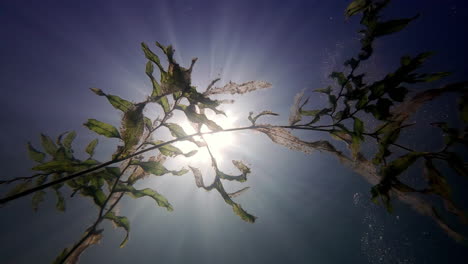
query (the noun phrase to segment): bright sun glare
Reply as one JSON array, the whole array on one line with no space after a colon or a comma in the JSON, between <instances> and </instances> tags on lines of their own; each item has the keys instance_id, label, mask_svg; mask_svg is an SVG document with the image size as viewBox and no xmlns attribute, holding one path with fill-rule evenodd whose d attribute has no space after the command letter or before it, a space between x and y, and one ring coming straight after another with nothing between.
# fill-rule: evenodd
<instances>
[{"instance_id":1,"label":"bright sun glare","mask_svg":"<svg viewBox=\"0 0 468 264\"><path fill-rule=\"evenodd\" d=\"M221 132L213 134L203 136L207 142L212 153L219 162L224 158L222 154L224 149L228 148L234 145L234 136L232 132ZM207 115L209 119L213 120L224 129L232 128L237 118L231 114L228 110L226 113L226 117L221 115L211 116ZM200 162L204 163L211 162L210 156L206 148L199 148L197 154L191 157L192 161ZM183 151L186 152L190 151L194 149L194 144L190 142L177 142L177 146ZM181 123L182 128L184 129L187 134L191 134L195 133L195 130L188 121L186 121ZM201 130L203 132L209 132L209 129L203 126ZM201 137L195 137L196 140L201 140Z\"/></svg>"}]
</instances>

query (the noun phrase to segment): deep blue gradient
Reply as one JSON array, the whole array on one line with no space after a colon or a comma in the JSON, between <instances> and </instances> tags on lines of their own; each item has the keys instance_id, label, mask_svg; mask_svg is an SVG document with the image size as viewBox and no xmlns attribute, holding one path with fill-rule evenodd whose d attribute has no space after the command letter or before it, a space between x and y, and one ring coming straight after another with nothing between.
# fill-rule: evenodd
<instances>
[{"instance_id":1,"label":"deep blue gradient","mask_svg":"<svg viewBox=\"0 0 468 264\"><path fill-rule=\"evenodd\" d=\"M295 94L301 90L321 88L328 82L327 76L333 70L340 69L344 60L356 54L359 48L358 22L356 18L345 21L343 12L349 1L296 1L226 1L157 1L18 1L0 2L0 85L2 93L0 99L0 158L3 170L2 179L30 175L32 163L27 157L25 143L31 141L37 145L39 132L55 136L65 131L76 130L78 134L75 144L78 153L96 136L81 125L90 117L119 126L120 115L101 97L95 96L88 88L97 87L132 101L142 101L152 90L143 70L146 62L139 43L145 41L156 51L154 41L174 45L177 61L187 66L193 56L199 58L193 73L193 83L202 89L214 78L221 77L221 83L263 80L273 83L273 88L237 98L236 104L224 106L239 120L235 125L247 125L248 111L272 110L281 114L280 118L265 119L270 122L286 123L289 109ZM317 152L307 156L271 143L264 135L243 132L236 134L236 145L227 151L220 166L233 170L230 159L244 160L251 166L252 174L245 184L226 184L230 191L248 185L252 188L236 200L249 212L259 217L254 225L240 220L216 193L198 190L191 175L151 179L147 183L166 196L174 207L174 212L168 212L146 199L124 199L121 212L131 220L130 241L124 249L117 248L124 234L107 223L101 245L91 247L81 258L81 263L401 263L465 263L468 250L450 238L431 220L398 203L392 215L369 201L370 184L329 155ZM394 0L385 14L389 17L409 17L419 12L422 16L402 33L377 40L375 55L366 67L375 74L369 77L376 78L397 67L400 56L429 50L438 51L424 69L431 71L455 71L448 81L466 80L468 75L467 3L462 0ZM32 211L29 196L0 208L0 263L50 263L63 248L71 246L94 220L97 211L87 199L67 199L67 210L64 214L54 209L55 198L50 191L37 214ZM439 102L428 105L417 114L416 120L421 123L455 119L453 97L444 97ZM424 148L435 143L426 139L437 130L427 130L406 134L404 140L415 148ZM96 155L99 160L106 161L118 142L101 138ZM468 208L465 182L453 193L463 208ZM318 96L311 102L318 105L326 99ZM321 134L311 134L309 138L320 138ZM189 161L180 158L182 166Z\"/></svg>"}]
</instances>

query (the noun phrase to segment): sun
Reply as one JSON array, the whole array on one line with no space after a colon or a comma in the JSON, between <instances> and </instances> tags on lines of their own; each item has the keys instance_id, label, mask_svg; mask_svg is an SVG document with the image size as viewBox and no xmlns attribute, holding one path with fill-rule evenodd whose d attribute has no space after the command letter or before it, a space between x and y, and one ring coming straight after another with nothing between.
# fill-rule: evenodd
<instances>
[{"instance_id":1,"label":"sun","mask_svg":"<svg viewBox=\"0 0 468 264\"><path fill-rule=\"evenodd\" d=\"M234 146L235 138L232 132L218 132L220 133L209 134L203 136L207 143L212 153L217 161L222 161L223 157L223 150L228 148ZM227 111L226 116L220 115L207 115L207 117L215 122L219 125L224 129L233 128L237 119L237 118ZM191 157L191 160L196 162L207 163L212 162L208 151L204 146L198 149L197 154ZM194 149L194 144L190 142L185 141L183 142L178 142L177 146L184 152L190 151ZM195 129L192 126L188 121L185 121L180 124L187 134L191 134L196 133ZM208 132L210 131L206 126L202 126L201 132ZM199 137L193 137L197 140L203 140Z\"/></svg>"}]
</instances>

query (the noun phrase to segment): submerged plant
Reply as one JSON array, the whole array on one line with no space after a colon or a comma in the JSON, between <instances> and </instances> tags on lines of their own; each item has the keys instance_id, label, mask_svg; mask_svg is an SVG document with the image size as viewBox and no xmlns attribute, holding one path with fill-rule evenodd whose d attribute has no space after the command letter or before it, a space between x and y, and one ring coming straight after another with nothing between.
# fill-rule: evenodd
<instances>
[{"instance_id":1,"label":"submerged plant","mask_svg":"<svg viewBox=\"0 0 468 264\"><path fill-rule=\"evenodd\" d=\"M231 161L240 174L230 176L219 169L216 158L203 135L243 130L253 130L263 133L276 143L297 151L309 153L315 150L324 151L336 156L341 163L348 166L373 185L371 192L373 201L382 204L391 212L392 202L395 198L407 204L420 213L431 217L449 235L460 242L465 237L447 224L429 198L436 196L442 200L446 210L458 216L462 223L466 224L468 219L464 211L456 205L451 196L450 187L440 169L441 162L446 164L461 176L467 176L467 162L461 154L467 148L468 98L468 82L452 83L439 88L425 90L408 96L409 92L408 86L417 83L428 83L448 76L448 72L422 73L417 71L432 54L427 52L412 56L402 56L399 67L375 82L366 82L366 73L361 70L361 65L373 55L373 43L379 38L402 30L416 17L383 21L380 16L382 10L390 1L355 0L349 5L345 12L347 18L361 13L361 49L358 55L344 62L347 72L332 72L330 76L336 84L313 91L325 95L328 100L328 106L320 109L314 109L303 91L297 95L292 106L288 125L259 124L259 118L266 115L278 115L270 111L264 111L256 115L252 112L248 117L252 126L224 129L206 116L205 111L212 111L219 115L227 115L218 107L224 102L211 97L222 94L242 94L272 86L265 81L252 81L240 84L230 82L220 88L215 86L220 79L213 80L202 93L191 84L191 71L197 59L193 59L189 68L182 67L175 61L173 48L156 42L156 46L163 52L168 62L167 69L162 66L159 56L142 42L142 49L147 60L146 73L152 84L152 91L145 101L134 103L96 88L91 89L96 95L105 97L114 108L122 113L120 129L95 119L89 119L84 125L99 135L119 140L111 159L103 163L93 158L98 139L92 141L84 148L89 158L81 160L74 156L72 144L76 136L75 132L62 133L54 140L48 136L41 135L41 151L28 143L29 157L38 164L32 168L37 173L31 176L2 180L1 184L19 183L0 200L3 204L32 193L32 206L35 211L44 199L45 189L51 187L57 198L57 210L65 210L65 199L61 191L64 186L70 188L73 197L77 194L91 198L98 210L95 221L85 230L80 240L71 247L63 250L54 263L76 263L84 249L101 241L103 229L99 226L105 219L128 232L120 245L125 247L130 229L130 222L115 209L122 197L127 195L133 198L148 197L154 200L157 205L171 211L173 207L164 196L151 188L137 189L134 184L147 177L168 175L177 176L192 173L197 187L210 191L215 189L222 198L242 220L254 223L256 217L247 212L232 199L249 189L247 187L229 194L223 186L223 180L245 182L251 170L241 161ZM441 149L433 151L419 151L400 144L400 133L412 124L407 121L423 104L446 93L460 93L460 117L463 121L464 128L451 127L445 122L431 123L443 132L446 145ZM169 170L164 165L165 159L182 155L189 158L196 154L197 150L185 152L172 144L179 141L189 141L197 148L207 148L215 176L211 183L205 184L200 168L192 167ZM426 183L426 188L420 189L406 184L399 176L421 159L425 167L421 177ZM331 136L335 141L322 140L310 142L293 135L292 130L309 130ZM195 134L187 134L178 121L173 121L173 113L180 111L196 130ZM153 120L143 114L146 107L152 104L160 105L161 116ZM362 143L367 141L375 142L376 149L373 153L361 150ZM174 139L163 141L157 137L160 130L168 130ZM159 79L153 75L155 64L160 73ZM347 149L339 149L343 141Z\"/></svg>"}]
</instances>

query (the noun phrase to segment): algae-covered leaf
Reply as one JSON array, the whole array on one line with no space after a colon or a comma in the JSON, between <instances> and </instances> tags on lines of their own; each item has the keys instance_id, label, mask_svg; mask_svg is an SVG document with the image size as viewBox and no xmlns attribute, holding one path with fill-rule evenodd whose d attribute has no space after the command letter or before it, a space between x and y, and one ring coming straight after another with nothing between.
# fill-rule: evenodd
<instances>
[{"instance_id":1,"label":"algae-covered leaf","mask_svg":"<svg viewBox=\"0 0 468 264\"><path fill-rule=\"evenodd\" d=\"M257 217L254 216L250 214L243 209L240 204L235 203L235 204L232 205L233 212L234 211L239 217L240 215L241 219L245 221L250 223L254 223Z\"/></svg>"},{"instance_id":2,"label":"algae-covered leaf","mask_svg":"<svg viewBox=\"0 0 468 264\"><path fill-rule=\"evenodd\" d=\"M295 95L293 104L290 109L289 121L289 125L293 125L300 121L301 121L302 117L301 116L301 109L303 105L303 101L305 89L303 89L303 90Z\"/></svg>"},{"instance_id":3,"label":"algae-covered leaf","mask_svg":"<svg viewBox=\"0 0 468 264\"><path fill-rule=\"evenodd\" d=\"M97 133L98 134L111 138L120 138L120 135L117 129L113 126L109 124L99 121L95 119L88 119L88 120L84 125L89 129Z\"/></svg>"},{"instance_id":4,"label":"algae-covered leaf","mask_svg":"<svg viewBox=\"0 0 468 264\"><path fill-rule=\"evenodd\" d=\"M194 175L196 186L200 188L205 188L204 181L203 182L203 177L200 170L197 168L190 166L189 167Z\"/></svg>"},{"instance_id":5,"label":"algae-covered leaf","mask_svg":"<svg viewBox=\"0 0 468 264\"><path fill-rule=\"evenodd\" d=\"M88 232L92 232L85 240L80 243L78 247L74 250L72 254L70 254L66 260L64 259L67 255L69 251L66 247L59 256L55 259L54 264L77 264L79 261L80 256L88 247L99 243L102 238L102 230L103 232L102 228L101 230L90 231Z\"/></svg>"},{"instance_id":6,"label":"algae-covered leaf","mask_svg":"<svg viewBox=\"0 0 468 264\"><path fill-rule=\"evenodd\" d=\"M124 216L117 216L114 212L110 211L104 215L104 218L111 220L115 226L123 228L126 232L126 235L123 241L121 242L120 247L123 248L128 241L130 229L130 224L128 219Z\"/></svg>"},{"instance_id":7,"label":"algae-covered leaf","mask_svg":"<svg viewBox=\"0 0 468 264\"><path fill-rule=\"evenodd\" d=\"M240 161L232 160L233 165L241 171L242 173L247 174L251 172L249 167L244 164L244 163Z\"/></svg>"},{"instance_id":8,"label":"algae-covered leaf","mask_svg":"<svg viewBox=\"0 0 468 264\"><path fill-rule=\"evenodd\" d=\"M245 187L237 191L232 193L228 193L228 195L230 198L234 198L239 196L243 193L249 189L251 188L249 187Z\"/></svg>"},{"instance_id":9,"label":"algae-covered leaf","mask_svg":"<svg viewBox=\"0 0 468 264\"><path fill-rule=\"evenodd\" d=\"M98 141L98 139L95 139L91 141L87 146L85 150L90 156L91 158L94 154L94 152L96 145L97 147Z\"/></svg>"},{"instance_id":10,"label":"algae-covered leaf","mask_svg":"<svg viewBox=\"0 0 468 264\"><path fill-rule=\"evenodd\" d=\"M261 112L260 113L253 117L253 112L250 112L248 118L252 123L252 125L255 125L255 123L259 117L267 115L276 116L278 116L278 114L268 110L265 110Z\"/></svg>"},{"instance_id":11,"label":"algae-covered leaf","mask_svg":"<svg viewBox=\"0 0 468 264\"><path fill-rule=\"evenodd\" d=\"M336 151L331 144L326 141L320 141L308 142L304 141L293 135L287 130L283 128L279 127L263 127L254 129L265 134L274 142L278 144L286 147L292 150L299 151L308 154L312 153L313 150L323 150L335 152Z\"/></svg>"},{"instance_id":12,"label":"algae-covered leaf","mask_svg":"<svg viewBox=\"0 0 468 264\"><path fill-rule=\"evenodd\" d=\"M241 83L243 84L238 84L234 82L230 82L223 87L221 88L215 88L209 89L203 94L206 95L227 94L243 94L254 91L260 89L272 88L271 87L271 83L266 82L262 81L249 81L251 82Z\"/></svg>"},{"instance_id":13,"label":"algae-covered leaf","mask_svg":"<svg viewBox=\"0 0 468 264\"><path fill-rule=\"evenodd\" d=\"M28 142L27 145L29 157L33 160L40 163L41 161L42 163L46 155L43 153L37 150L32 146L30 142Z\"/></svg>"}]
</instances>

